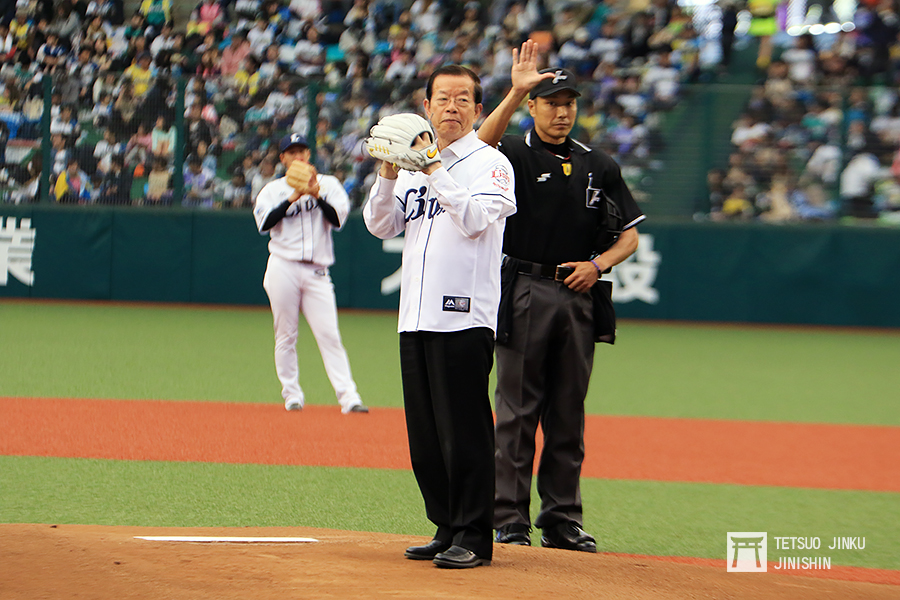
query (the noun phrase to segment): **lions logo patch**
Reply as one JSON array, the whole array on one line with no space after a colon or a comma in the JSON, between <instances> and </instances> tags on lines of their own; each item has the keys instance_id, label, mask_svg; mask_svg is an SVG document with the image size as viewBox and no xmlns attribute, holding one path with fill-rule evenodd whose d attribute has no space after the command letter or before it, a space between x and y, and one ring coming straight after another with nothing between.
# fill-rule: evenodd
<instances>
[{"instance_id":1,"label":"lions logo patch","mask_svg":"<svg viewBox=\"0 0 900 600\"><path fill-rule=\"evenodd\" d=\"M494 185L505 192L509 191L511 180L510 176L506 168L502 165L498 165L493 168L491 172L491 180Z\"/></svg>"}]
</instances>

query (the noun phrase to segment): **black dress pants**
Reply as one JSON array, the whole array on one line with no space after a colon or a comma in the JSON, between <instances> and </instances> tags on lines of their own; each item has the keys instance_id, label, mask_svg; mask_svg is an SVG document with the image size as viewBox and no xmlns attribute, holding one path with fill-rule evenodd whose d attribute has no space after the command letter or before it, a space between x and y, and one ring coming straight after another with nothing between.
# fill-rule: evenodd
<instances>
[{"instance_id":1,"label":"black dress pants","mask_svg":"<svg viewBox=\"0 0 900 600\"><path fill-rule=\"evenodd\" d=\"M537 528L547 528L566 521L583 523L580 477L585 452L583 435L585 423L584 404L593 365L594 352L592 300L590 294L574 292L560 282L520 274L512 288L513 316L511 333L507 344L497 346L496 433L496 471L495 526L499 528L510 523L530 525L530 495L536 448L536 429L541 426L544 440L537 473L537 488L542 503L534 524Z\"/></svg>"},{"instance_id":2,"label":"black dress pants","mask_svg":"<svg viewBox=\"0 0 900 600\"><path fill-rule=\"evenodd\" d=\"M400 334L400 352L403 393L412 468L423 497L427 516L437 527L435 539L457 545L472 551L481 558L492 559L494 479L494 428L489 393L489 376L493 363L494 333L488 328L474 328L455 332L405 332Z\"/></svg>"}]
</instances>

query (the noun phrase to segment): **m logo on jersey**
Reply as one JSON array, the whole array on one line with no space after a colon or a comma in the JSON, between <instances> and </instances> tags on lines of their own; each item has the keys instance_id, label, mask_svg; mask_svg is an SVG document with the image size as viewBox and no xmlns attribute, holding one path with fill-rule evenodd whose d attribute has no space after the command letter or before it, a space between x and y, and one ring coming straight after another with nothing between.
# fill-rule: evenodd
<instances>
[{"instance_id":1,"label":"m logo on jersey","mask_svg":"<svg viewBox=\"0 0 900 600\"><path fill-rule=\"evenodd\" d=\"M505 192L509 190L511 182L510 176L506 168L502 164L494 167L491 173L491 179L493 184L500 189Z\"/></svg>"},{"instance_id":2,"label":"m logo on jersey","mask_svg":"<svg viewBox=\"0 0 900 600\"><path fill-rule=\"evenodd\" d=\"M443 296L443 306L442 310L446 312L461 312L466 313L470 312L470 297L465 297Z\"/></svg>"}]
</instances>

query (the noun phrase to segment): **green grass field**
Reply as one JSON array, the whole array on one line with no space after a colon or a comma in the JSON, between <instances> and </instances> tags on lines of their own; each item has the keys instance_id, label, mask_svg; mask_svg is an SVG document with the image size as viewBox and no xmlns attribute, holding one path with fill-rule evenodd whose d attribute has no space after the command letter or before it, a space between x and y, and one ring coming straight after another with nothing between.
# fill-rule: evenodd
<instances>
[{"instance_id":1,"label":"green grass field","mask_svg":"<svg viewBox=\"0 0 900 600\"><path fill-rule=\"evenodd\" d=\"M596 414L887 425L900 426L900 333L894 332L718 326L627 321L620 324L617 346L599 346L587 411ZM410 472L360 469L117 461L0 456L0 522L78 523L161 526L307 526L424 535L432 533ZM281 403L280 390L273 368L271 317L265 308L218 308L0 301L0 396L189 400ZM900 494L640 481L584 480L586 529L597 535L604 551L723 558L726 531L770 531L770 535L819 536L825 543L833 536L866 536L867 549L836 554L833 563L900 570ZM339 320L360 392L371 407L401 407L395 314L343 312ZM335 400L310 333L303 330L299 344L302 380L310 404L334 404Z\"/></svg>"}]
</instances>

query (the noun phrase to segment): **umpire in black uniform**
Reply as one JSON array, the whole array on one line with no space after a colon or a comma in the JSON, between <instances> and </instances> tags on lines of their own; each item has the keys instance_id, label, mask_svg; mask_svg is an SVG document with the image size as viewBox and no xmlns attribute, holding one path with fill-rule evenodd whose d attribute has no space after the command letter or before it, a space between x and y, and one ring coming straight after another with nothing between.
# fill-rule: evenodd
<instances>
[{"instance_id":1,"label":"umpire in black uniform","mask_svg":"<svg viewBox=\"0 0 900 600\"><path fill-rule=\"evenodd\" d=\"M507 220L504 238L503 292L498 323L496 413L496 487L494 521L498 543L531 545L530 496L537 424L545 436L536 480L542 506L534 525L542 530L541 544L549 547L596 553L596 540L583 530L580 476L584 453L585 400L593 364L595 341L614 341L615 327L609 281L598 282L603 274L635 252L639 238L635 226L645 218L622 178L620 169L610 156L569 138L576 117L578 92L574 75L565 69L536 70L537 46L529 40L514 54L511 91L479 129L479 138L495 145L509 158L514 170L518 212ZM525 96L535 127L523 136L500 136Z\"/></svg>"}]
</instances>

